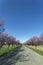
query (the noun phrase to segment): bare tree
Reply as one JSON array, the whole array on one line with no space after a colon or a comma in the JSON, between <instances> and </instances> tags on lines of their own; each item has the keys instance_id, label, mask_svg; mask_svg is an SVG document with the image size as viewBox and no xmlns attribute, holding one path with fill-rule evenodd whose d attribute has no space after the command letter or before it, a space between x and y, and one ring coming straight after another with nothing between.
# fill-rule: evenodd
<instances>
[{"instance_id":1,"label":"bare tree","mask_svg":"<svg viewBox=\"0 0 43 65\"><path fill-rule=\"evenodd\" d=\"M0 21L0 49L3 45L2 34L3 33L5 29L4 28L4 22L2 21Z\"/></svg>"}]
</instances>

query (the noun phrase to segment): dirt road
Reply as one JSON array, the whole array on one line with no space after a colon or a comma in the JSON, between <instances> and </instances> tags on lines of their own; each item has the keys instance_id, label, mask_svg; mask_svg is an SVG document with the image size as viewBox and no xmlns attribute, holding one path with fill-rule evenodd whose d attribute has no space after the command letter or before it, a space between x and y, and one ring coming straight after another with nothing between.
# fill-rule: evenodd
<instances>
[{"instance_id":1,"label":"dirt road","mask_svg":"<svg viewBox=\"0 0 43 65\"><path fill-rule=\"evenodd\" d=\"M43 56L42 56L31 50L23 45L22 46L11 53L4 57L1 57L0 60L0 65L43 65Z\"/></svg>"}]
</instances>

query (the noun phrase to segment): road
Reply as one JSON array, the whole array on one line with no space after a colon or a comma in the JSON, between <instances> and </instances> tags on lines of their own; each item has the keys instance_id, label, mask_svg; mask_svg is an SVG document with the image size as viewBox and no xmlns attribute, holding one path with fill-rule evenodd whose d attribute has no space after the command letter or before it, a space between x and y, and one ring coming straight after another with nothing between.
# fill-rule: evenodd
<instances>
[{"instance_id":1,"label":"road","mask_svg":"<svg viewBox=\"0 0 43 65\"><path fill-rule=\"evenodd\" d=\"M23 46L17 49L11 53L10 53L5 56L0 58L0 65L43 65L43 56L40 55L28 48L23 45L21 45Z\"/></svg>"}]
</instances>

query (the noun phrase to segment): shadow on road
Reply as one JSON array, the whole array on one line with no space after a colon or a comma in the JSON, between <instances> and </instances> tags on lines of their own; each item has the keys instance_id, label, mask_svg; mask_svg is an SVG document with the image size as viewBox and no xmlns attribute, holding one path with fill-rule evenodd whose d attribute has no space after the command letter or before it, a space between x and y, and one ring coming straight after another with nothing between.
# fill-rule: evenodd
<instances>
[{"instance_id":1,"label":"shadow on road","mask_svg":"<svg viewBox=\"0 0 43 65\"><path fill-rule=\"evenodd\" d=\"M18 48L17 48L11 52L2 57L0 57L0 65L13 65L14 64L15 65L17 61L15 61L19 59L16 59L16 55L21 51L24 51L19 48L23 47L21 46Z\"/></svg>"}]
</instances>

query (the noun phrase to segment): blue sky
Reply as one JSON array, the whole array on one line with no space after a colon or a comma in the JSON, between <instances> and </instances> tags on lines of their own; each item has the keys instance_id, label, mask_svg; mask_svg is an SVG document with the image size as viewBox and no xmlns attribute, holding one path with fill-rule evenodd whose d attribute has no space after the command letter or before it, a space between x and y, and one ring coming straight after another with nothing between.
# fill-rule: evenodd
<instances>
[{"instance_id":1,"label":"blue sky","mask_svg":"<svg viewBox=\"0 0 43 65\"><path fill-rule=\"evenodd\" d=\"M39 36L43 31L43 0L0 0L0 20L4 20L5 22L5 28L6 30L4 31L11 35L15 36L16 38L22 42L26 41L28 39L33 36Z\"/></svg>"}]
</instances>

